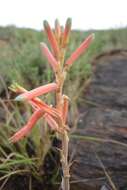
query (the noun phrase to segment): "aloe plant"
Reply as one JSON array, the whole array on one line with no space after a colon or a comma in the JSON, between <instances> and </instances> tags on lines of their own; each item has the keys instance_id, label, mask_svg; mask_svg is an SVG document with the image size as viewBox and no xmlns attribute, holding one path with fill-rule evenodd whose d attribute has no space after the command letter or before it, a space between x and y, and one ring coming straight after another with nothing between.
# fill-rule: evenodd
<instances>
[{"instance_id":1,"label":"aloe plant","mask_svg":"<svg viewBox=\"0 0 127 190\"><path fill-rule=\"evenodd\" d=\"M63 94L63 86L68 72L74 62L78 59L80 55L84 53L86 49L87 49L94 38L94 34L89 35L83 42L71 55L66 61L65 56L67 49L68 44L71 30L71 20L72 19L68 18L64 28L60 25L58 20L55 21L55 28L56 29L52 30L48 22L44 20L44 28L48 38L51 47L50 51L45 43L40 43L40 47L42 52L47 59L54 73L55 77L55 82L38 87L33 90L28 91L16 83L11 85L10 89L19 95L14 99L17 101L25 101L29 103L33 108L33 113L26 125L13 135L10 139L11 142L14 143L22 139L29 134L32 129L35 125L38 120L43 117L47 123L50 128L56 133L58 138L61 140L62 144L60 151L62 169L63 173L61 185L62 190L70 190L70 182L69 184L70 175L68 157L68 151L69 137L70 129L67 122L68 112L69 101L69 97ZM47 93L52 92L53 90L55 93L55 106L48 105L39 98L37 97Z\"/></svg>"}]
</instances>

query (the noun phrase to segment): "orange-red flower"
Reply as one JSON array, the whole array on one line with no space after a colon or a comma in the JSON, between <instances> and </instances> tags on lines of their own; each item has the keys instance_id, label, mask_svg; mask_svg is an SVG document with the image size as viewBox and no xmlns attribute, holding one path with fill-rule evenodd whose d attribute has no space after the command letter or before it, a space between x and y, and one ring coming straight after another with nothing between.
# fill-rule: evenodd
<instances>
[{"instance_id":1,"label":"orange-red flower","mask_svg":"<svg viewBox=\"0 0 127 190\"><path fill-rule=\"evenodd\" d=\"M47 21L44 21L44 28L47 34L47 36L53 51L56 58L57 57L58 59L59 55L59 49L57 41L53 32L50 26Z\"/></svg>"},{"instance_id":2,"label":"orange-red flower","mask_svg":"<svg viewBox=\"0 0 127 190\"><path fill-rule=\"evenodd\" d=\"M67 46L66 45L68 44L71 28L71 20L69 17L66 22L64 31L63 35L62 46L63 48Z\"/></svg>"},{"instance_id":3,"label":"orange-red flower","mask_svg":"<svg viewBox=\"0 0 127 190\"><path fill-rule=\"evenodd\" d=\"M59 45L61 34L61 27L57 18L55 21L55 33L56 39L58 42Z\"/></svg>"},{"instance_id":4,"label":"orange-red flower","mask_svg":"<svg viewBox=\"0 0 127 190\"><path fill-rule=\"evenodd\" d=\"M37 97L29 100L28 101L30 104L35 110L39 108L40 109L42 109L47 113L51 115L56 118L57 118L61 117L59 111L55 108L51 107L45 103L40 99ZM18 84L16 83L15 83L13 84L8 88L11 90L16 93L21 94L23 94L25 92L30 92Z\"/></svg>"},{"instance_id":5,"label":"orange-red flower","mask_svg":"<svg viewBox=\"0 0 127 190\"><path fill-rule=\"evenodd\" d=\"M43 109L37 109L39 110L35 111L31 117L26 125L17 132L9 139L11 143L12 142L14 143L20 140L24 137L28 135L29 134L36 123L44 114L44 113Z\"/></svg>"},{"instance_id":6,"label":"orange-red flower","mask_svg":"<svg viewBox=\"0 0 127 190\"><path fill-rule=\"evenodd\" d=\"M26 89L15 83L16 84L11 85L10 89L15 92L22 95L20 95L15 99L21 100L25 99L26 100L31 104L34 109L35 110L33 114L26 125L12 136L10 139L11 142L17 142L17 141L22 139L23 137L27 136L32 129L36 123L40 118L41 117L45 114L45 118L49 124L52 129L54 124L54 129L57 129L58 128L57 124L53 118L61 119L61 117L58 110L55 108L50 107L37 97L35 96L38 96L56 89L57 87L58 86L54 83L51 83L47 85L40 87L37 88L33 90L29 91L26 90Z\"/></svg>"},{"instance_id":7,"label":"orange-red flower","mask_svg":"<svg viewBox=\"0 0 127 190\"><path fill-rule=\"evenodd\" d=\"M26 100L30 100L38 96L40 96L49 92L53 91L57 89L57 84L55 83L52 83L42 86L39 87L30 91L24 93L18 96L17 96L15 100L18 101Z\"/></svg>"},{"instance_id":8,"label":"orange-red flower","mask_svg":"<svg viewBox=\"0 0 127 190\"><path fill-rule=\"evenodd\" d=\"M92 34L88 36L84 41L72 54L67 60L65 64L65 68L67 66L71 66L72 65L74 61L76 61L81 54L88 48L94 38L94 34Z\"/></svg>"},{"instance_id":9,"label":"orange-red flower","mask_svg":"<svg viewBox=\"0 0 127 190\"><path fill-rule=\"evenodd\" d=\"M45 43L40 43L40 46L43 53L47 59L51 66L54 72L56 72L58 68L59 64L58 63L50 51Z\"/></svg>"},{"instance_id":10,"label":"orange-red flower","mask_svg":"<svg viewBox=\"0 0 127 190\"><path fill-rule=\"evenodd\" d=\"M33 114L26 125L12 136L10 139L11 142L16 142L26 136L27 136L34 126L37 121L45 114L45 118L49 124L49 126L53 128L53 124L54 125L54 129L55 131L59 127L56 127L57 125L56 121L52 118L61 119L61 116L59 112L56 108L51 107L46 104L41 100L37 97L34 95L39 95L40 91L44 93L48 92L56 87L56 84L54 83L52 83L48 85L42 87L38 87L38 88L31 91L28 91L19 85L15 83L9 88L13 91L19 94L19 93L22 94L17 97L19 97L18 100L22 100L23 99L21 96L25 97L25 99L25 100L27 99L30 104L31 104L34 109L34 113Z\"/></svg>"}]
</instances>

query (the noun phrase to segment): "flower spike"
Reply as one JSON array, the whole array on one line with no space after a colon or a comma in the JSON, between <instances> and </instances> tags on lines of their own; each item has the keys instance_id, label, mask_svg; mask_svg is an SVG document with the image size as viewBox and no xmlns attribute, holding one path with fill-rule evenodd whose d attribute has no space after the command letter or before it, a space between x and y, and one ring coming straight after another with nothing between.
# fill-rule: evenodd
<instances>
[{"instance_id":1,"label":"flower spike","mask_svg":"<svg viewBox=\"0 0 127 190\"><path fill-rule=\"evenodd\" d=\"M94 38L94 34L92 34L88 36L86 40L85 38L85 41L79 46L80 47L76 49L68 59L65 64L65 67L70 66L72 65L74 61L76 61L81 54L86 50Z\"/></svg>"},{"instance_id":2,"label":"flower spike","mask_svg":"<svg viewBox=\"0 0 127 190\"><path fill-rule=\"evenodd\" d=\"M43 53L47 59L53 69L53 70L55 73L58 67L58 63L50 51L45 43L40 43L40 46Z\"/></svg>"},{"instance_id":3,"label":"flower spike","mask_svg":"<svg viewBox=\"0 0 127 190\"><path fill-rule=\"evenodd\" d=\"M53 91L57 89L57 84L55 83L52 83L42 86L39 87L30 91L24 93L18 96L17 96L15 100L18 101L26 100L30 100L36 97L47 93Z\"/></svg>"},{"instance_id":4,"label":"flower spike","mask_svg":"<svg viewBox=\"0 0 127 190\"><path fill-rule=\"evenodd\" d=\"M24 137L28 135L34 126L36 122L40 119L40 116L41 118L44 114L43 110L39 109L40 110L35 111L29 120L27 124L12 136L9 140L9 141L14 143L20 140Z\"/></svg>"},{"instance_id":5,"label":"flower spike","mask_svg":"<svg viewBox=\"0 0 127 190\"><path fill-rule=\"evenodd\" d=\"M59 23L57 19L55 22L55 30L51 30L51 28L47 21L44 21L44 28L46 32L52 51L48 48L46 44L42 43L40 44L42 52L47 59L50 65L55 73L55 83L50 83L46 85L37 88L30 91L28 91L19 85L14 83L10 88L12 91L17 93L18 95L15 100L21 101L22 100L26 100L33 107L32 111L33 113L31 117L28 121L26 125L13 135L9 140L14 143L20 140L24 137L28 135L34 126L41 117L45 119L47 124L53 131L57 132L58 136L61 141L60 153L61 159L60 158L63 175L62 176L62 181L61 186L63 190L70 190L70 185L69 181L70 175L70 167L68 159L69 145L69 133L70 129L68 125L67 121L69 106L69 98L65 95L63 95L63 91L64 83L68 69L88 47L94 38L93 34L88 36L86 40L78 47L66 61L65 60L66 49L68 44L71 28L71 20L72 19L68 18L64 29ZM48 105L37 97L44 94L55 90L55 106ZM88 85L89 81L85 81L87 82L86 86Z\"/></svg>"},{"instance_id":6,"label":"flower spike","mask_svg":"<svg viewBox=\"0 0 127 190\"><path fill-rule=\"evenodd\" d=\"M49 41L55 56L56 57L58 58L59 56L59 50L58 43L57 42L54 34L50 27L50 26L46 20L44 22L44 28L47 34L48 38Z\"/></svg>"}]
</instances>

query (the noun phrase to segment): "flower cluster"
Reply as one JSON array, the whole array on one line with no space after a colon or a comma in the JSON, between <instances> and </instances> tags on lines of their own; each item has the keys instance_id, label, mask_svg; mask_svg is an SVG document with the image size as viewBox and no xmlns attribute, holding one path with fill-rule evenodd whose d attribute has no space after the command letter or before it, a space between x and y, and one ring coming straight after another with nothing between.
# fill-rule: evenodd
<instances>
[{"instance_id":1,"label":"flower cluster","mask_svg":"<svg viewBox=\"0 0 127 190\"><path fill-rule=\"evenodd\" d=\"M51 51L49 49L45 43L40 43L40 47L43 54L47 59L55 75L56 81L49 84L44 85L34 89L35 90L28 91L19 85L15 83L16 84L11 85L10 89L16 93L18 94L18 95L15 100L18 101L27 101L33 108L33 113L31 117L28 121L26 125L13 135L10 139L11 142L16 142L20 140L24 137L27 136L35 125L38 120L43 117L46 121L51 129L61 134L65 132L63 131L68 131L69 129L66 124L67 117L68 113L68 104L69 99L66 95L62 95L62 89L64 81L66 77L66 74L69 68L88 47L92 41L94 37L93 33L87 37L84 41L71 55L66 61L64 59L67 48L68 43L71 29L71 20L70 18L66 20L65 28L61 27L58 20L55 21L55 28L53 31L47 21L44 21L44 28L48 38L51 47ZM41 99L37 97L40 96L46 93L53 92L51 91L55 91L56 95L56 106L53 107L48 105L41 100Z\"/></svg>"}]
</instances>

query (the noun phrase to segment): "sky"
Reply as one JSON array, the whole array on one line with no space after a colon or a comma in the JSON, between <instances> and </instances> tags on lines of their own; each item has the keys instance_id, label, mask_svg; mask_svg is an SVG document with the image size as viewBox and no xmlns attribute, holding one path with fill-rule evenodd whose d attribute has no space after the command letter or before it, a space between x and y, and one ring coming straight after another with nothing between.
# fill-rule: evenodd
<instances>
[{"instance_id":1,"label":"sky","mask_svg":"<svg viewBox=\"0 0 127 190\"><path fill-rule=\"evenodd\" d=\"M101 29L116 28L123 27L127 26L127 0L0 0L0 25L2 26L11 25L15 25L19 27L24 27L36 29L41 30L43 27L43 20L48 20L52 27L55 19L58 18L62 25L64 25L65 21L68 17L72 17L72 29L80 29L84 30L91 29Z\"/></svg>"}]
</instances>

